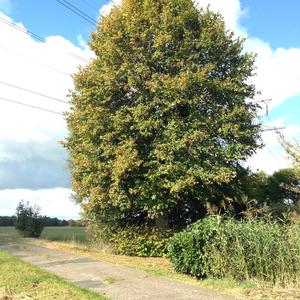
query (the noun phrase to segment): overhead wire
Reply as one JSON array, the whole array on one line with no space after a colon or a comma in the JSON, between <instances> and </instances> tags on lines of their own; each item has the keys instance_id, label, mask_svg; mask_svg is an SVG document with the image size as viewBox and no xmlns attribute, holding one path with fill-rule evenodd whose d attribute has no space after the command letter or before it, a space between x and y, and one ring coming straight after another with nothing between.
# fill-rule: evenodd
<instances>
[{"instance_id":1,"label":"overhead wire","mask_svg":"<svg viewBox=\"0 0 300 300\"><path fill-rule=\"evenodd\" d=\"M46 40L42 37L41 36L30 31L4 18L0 16L0 21L3 23L7 24L7 25L16 29L28 35L29 35L35 39L41 42L46 42Z\"/></svg>"},{"instance_id":2,"label":"overhead wire","mask_svg":"<svg viewBox=\"0 0 300 300\"><path fill-rule=\"evenodd\" d=\"M25 103L11 99L6 98L4 97L0 97L0 101L3 101L16 104L19 105L31 108L38 110L39 110L51 113L63 116L64 114L59 112L48 109L33 105Z\"/></svg>"},{"instance_id":3,"label":"overhead wire","mask_svg":"<svg viewBox=\"0 0 300 300\"><path fill-rule=\"evenodd\" d=\"M0 16L0 22L1 22L11 27L16 30L28 35L36 40L40 42L47 43L46 39L40 35L33 32L20 26L15 23L8 20ZM10 83L4 81L0 81L1 84L30 93L43 97L53 101L69 104L69 102L49 95L23 87ZM55 0L58 2L93 25L97 25L97 21L89 16L81 10L73 5L69 2L64 0ZM59 115L63 115L62 113L49 109L29 104L0 96L0 100L11 103L34 109ZM82 57L74 53L69 51L64 51L69 55L82 61L82 62L89 63L89 60ZM0 49L1 48L5 50L12 51L20 55L24 56L23 54L11 49L7 48L6 46L0 45ZM50 68L64 75L70 76L71 74L57 70L51 66L47 66Z\"/></svg>"},{"instance_id":4,"label":"overhead wire","mask_svg":"<svg viewBox=\"0 0 300 300\"><path fill-rule=\"evenodd\" d=\"M0 48L10 53L13 53L17 55L26 59L26 63L29 60L33 62L38 65L45 67L52 71L57 73L68 77L72 76L72 74L70 73L68 73L58 69L57 68L47 64L41 62L34 59L30 56L26 55L25 54L15 50L15 49L10 48L0 44Z\"/></svg>"},{"instance_id":5,"label":"overhead wire","mask_svg":"<svg viewBox=\"0 0 300 300\"><path fill-rule=\"evenodd\" d=\"M84 12L69 2L65 0L54 0L65 7L88 22L93 25L97 25L97 21L93 18L88 15Z\"/></svg>"},{"instance_id":6,"label":"overhead wire","mask_svg":"<svg viewBox=\"0 0 300 300\"><path fill-rule=\"evenodd\" d=\"M60 103L71 104L68 101L58 98L41 93L33 90L22 87L6 82L0 80L0 84L1 84L17 89L24 91L28 93L34 94L39 96L47 98L53 101L60 102Z\"/></svg>"},{"instance_id":7,"label":"overhead wire","mask_svg":"<svg viewBox=\"0 0 300 300\"><path fill-rule=\"evenodd\" d=\"M45 38L41 36L18 25L0 16L0 22L1 22L21 32L30 36L36 40L41 42L46 43L47 42ZM65 51L65 53L77 59L83 61L81 62L89 63L89 60L82 57L74 53L69 51Z\"/></svg>"},{"instance_id":8,"label":"overhead wire","mask_svg":"<svg viewBox=\"0 0 300 300\"><path fill-rule=\"evenodd\" d=\"M266 145L265 146L268 151L273 157L278 163L279 161L279 163L282 167L286 167L287 166L283 163L283 159L284 159L281 155L277 156L277 154L274 154L270 148Z\"/></svg>"},{"instance_id":9,"label":"overhead wire","mask_svg":"<svg viewBox=\"0 0 300 300\"><path fill-rule=\"evenodd\" d=\"M273 127L273 132L274 130L277 137L277 139L280 145L283 149L285 149L284 145L286 142L286 140L283 134L279 129L275 127L274 129ZM284 159L284 161L287 159L280 154L278 154L278 157L283 161ZM267 120L268 118L269 122L272 122L272 120L268 114L267 116ZM273 152L270 149L266 146L267 147L269 152ZM274 157L275 155L271 153ZM279 159L275 157L277 160ZM283 165L283 164L284 163L280 164Z\"/></svg>"}]
</instances>

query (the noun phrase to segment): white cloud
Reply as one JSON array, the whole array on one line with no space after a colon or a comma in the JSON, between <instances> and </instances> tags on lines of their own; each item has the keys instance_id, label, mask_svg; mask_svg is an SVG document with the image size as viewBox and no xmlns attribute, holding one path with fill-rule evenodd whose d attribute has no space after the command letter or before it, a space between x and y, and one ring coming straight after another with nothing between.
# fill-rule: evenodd
<instances>
[{"instance_id":1,"label":"white cloud","mask_svg":"<svg viewBox=\"0 0 300 300\"><path fill-rule=\"evenodd\" d=\"M58 188L53 189L46 189L38 190L34 191L26 189L12 189L0 190L0 215L13 215L20 200L28 201L32 205L38 205L41 209L41 214L53 217L56 217L68 219L78 219L80 211L78 205L77 205L71 201L71 191L68 189Z\"/></svg>"},{"instance_id":2,"label":"white cloud","mask_svg":"<svg viewBox=\"0 0 300 300\"><path fill-rule=\"evenodd\" d=\"M0 23L0 81L6 82L64 100L67 100L66 96L73 85L71 76L65 75L74 73L82 62L72 54L88 59L92 53L86 49L82 50L60 36L56 36L48 37L45 43L37 42L29 36L3 23ZM16 141L33 140L43 140L59 136L64 136L66 133L65 122L61 116L54 115L44 112L4 102L0 100L0 138L9 138ZM7 86L0 83L0 96L22 102L27 104L41 107L55 111L62 112L68 110L68 105L52 101L48 99ZM0 16L12 21L4 15L0 14ZM64 74L57 72L59 69ZM24 28L21 24L16 24Z\"/></svg>"},{"instance_id":3,"label":"white cloud","mask_svg":"<svg viewBox=\"0 0 300 300\"><path fill-rule=\"evenodd\" d=\"M254 80L254 82L258 90L262 92L260 98L264 99L271 98L272 100L269 107L274 108L290 98L297 96L300 96L300 49L296 48L285 49L283 48L278 48L274 50L271 49L270 45L258 39L253 38L249 38L246 43L246 50L257 53L256 65L257 69L257 74Z\"/></svg>"},{"instance_id":4,"label":"white cloud","mask_svg":"<svg viewBox=\"0 0 300 300\"><path fill-rule=\"evenodd\" d=\"M78 215L78 210L69 199L70 190L66 188L69 184L68 171L66 167L66 152L57 142L67 136L66 122L62 116L5 102L0 99L0 215L9 212L13 213L17 203L21 198L40 205L44 214L56 216L67 216L72 217ZM8 83L67 101L68 91L74 86L70 74L76 72L79 64L85 64L79 57L87 60L94 55L82 42L82 48L77 47L67 40L60 36L47 37L45 42L38 42L31 37L5 24L0 21L0 81ZM0 98L6 98L60 112L66 111L70 106L11 87L0 83ZM12 21L9 17L0 12L1 17L7 20ZM23 25L19 23L17 25L25 29Z\"/></svg>"},{"instance_id":5,"label":"white cloud","mask_svg":"<svg viewBox=\"0 0 300 300\"><path fill-rule=\"evenodd\" d=\"M104 5L100 8L100 16L107 16L109 14L113 7L121 4L122 0L112 0L114 1L109 1L109 3Z\"/></svg>"},{"instance_id":6,"label":"white cloud","mask_svg":"<svg viewBox=\"0 0 300 300\"><path fill-rule=\"evenodd\" d=\"M262 136L265 146L264 148L258 150L256 155L248 160L247 165L251 167L253 171L261 170L271 174L275 171L279 169L292 167L292 164L283 148L280 144L278 135L272 131L263 132ZM292 140L300 135L300 127L295 125L285 126L285 119L281 118L269 123L265 126L276 127L286 127L281 131L287 140Z\"/></svg>"}]
</instances>

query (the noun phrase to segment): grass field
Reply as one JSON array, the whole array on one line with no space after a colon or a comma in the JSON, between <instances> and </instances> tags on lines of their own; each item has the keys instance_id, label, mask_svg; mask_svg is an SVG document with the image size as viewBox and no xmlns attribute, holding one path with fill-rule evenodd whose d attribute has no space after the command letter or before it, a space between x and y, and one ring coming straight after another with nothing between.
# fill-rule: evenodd
<instances>
[{"instance_id":1,"label":"grass field","mask_svg":"<svg viewBox=\"0 0 300 300\"><path fill-rule=\"evenodd\" d=\"M85 229L84 227L77 227L65 226L63 227L45 227L42 233L40 238L43 239L53 241L71 242L80 243L86 243L87 239ZM0 227L0 237L1 235L12 236L19 236L18 232L13 228L15 227Z\"/></svg>"},{"instance_id":2,"label":"grass field","mask_svg":"<svg viewBox=\"0 0 300 300\"><path fill-rule=\"evenodd\" d=\"M98 294L79 287L72 284L56 276L24 262L5 252L0 250L0 299L5 299L9 300L14 299L57 299L92 300L105 300L106 298Z\"/></svg>"},{"instance_id":3,"label":"grass field","mask_svg":"<svg viewBox=\"0 0 300 300\"><path fill-rule=\"evenodd\" d=\"M45 228L42 233L40 238L52 241L70 241L78 243L83 243L87 242L86 232L84 227L73 227L67 226L65 227L45 227Z\"/></svg>"}]
</instances>

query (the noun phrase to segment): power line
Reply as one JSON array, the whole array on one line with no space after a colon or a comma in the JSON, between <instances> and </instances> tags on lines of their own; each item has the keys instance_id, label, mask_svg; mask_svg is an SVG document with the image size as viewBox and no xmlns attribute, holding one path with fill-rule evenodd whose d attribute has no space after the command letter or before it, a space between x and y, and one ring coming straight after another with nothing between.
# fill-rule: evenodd
<instances>
[{"instance_id":1,"label":"power line","mask_svg":"<svg viewBox=\"0 0 300 300\"><path fill-rule=\"evenodd\" d=\"M0 16L0 22L1 22L9 26L30 36L36 40L41 42L46 43L47 42L45 38L22 27ZM82 62L89 63L89 60L86 59L74 53L69 51L65 51L65 53L69 55L82 61Z\"/></svg>"},{"instance_id":2,"label":"power line","mask_svg":"<svg viewBox=\"0 0 300 300\"><path fill-rule=\"evenodd\" d=\"M277 136L277 139L281 147L285 150L284 144L286 143L286 140L283 134L280 130L283 129L285 129L285 127L274 127L274 129L273 129L275 132ZM273 122L272 121L269 115L267 115L267 117L269 121L269 122ZM283 156L279 154L279 157L284 160L285 160L287 159L283 157ZM269 148L268 150L270 151Z\"/></svg>"},{"instance_id":3,"label":"power line","mask_svg":"<svg viewBox=\"0 0 300 300\"><path fill-rule=\"evenodd\" d=\"M29 56L17 51L16 50L5 46L0 44L0 48L4 50L10 52L8 53L13 53L17 55L25 58L28 60L30 60L37 64L47 68L55 72L65 76L69 77L73 74L65 72L54 67L50 65L42 63L41 62L36 60Z\"/></svg>"},{"instance_id":4,"label":"power line","mask_svg":"<svg viewBox=\"0 0 300 300\"><path fill-rule=\"evenodd\" d=\"M278 161L281 166L284 167L285 167L285 166L283 162L284 158L279 154L279 156L275 155L267 145L265 145L266 148L276 161Z\"/></svg>"},{"instance_id":5,"label":"power line","mask_svg":"<svg viewBox=\"0 0 300 300\"><path fill-rule=\"evenodd\" d=\"M285 129L285 127L266 127L266 125L264 129L263 127L261 131L264 132L271 131L275 131L276 133L280 131L278 130Z\"/></svg>"},{"instance_id":6,"label":"power line","mask_svg":"<svg viewBox=\"0 0 300 300\"><path fill-rule=\"evenodd\" d=\"M16 104L19 105L31 108L38 110L39 110L51 113L63 116L63 114L49 109L44 108L37 106L32 105L24 103L14 100L2 97L0 97L0 101L3 101Z\"/></svg>"},{"instance_id":7,"label":"power line","mask_svg":"<svg viewBox=\"0 0 300 300\"><path fill-rule=\"evenodd\" d=\"M78 8L77 7L73 5L69 2L65 0L54 0L59 3L74 13L82 18L88 22L93 25L97 25L97 21Z\"/></svg>"},{"instance_id":8,"label":"power line","mask_svg":"<svg viewBox=\"0 0 300 300\"><path fill-rule=\"evenodd\" d=\"M260 106L258 107L262 107L258 104L261 103L265 104L266 112L265 116L267 117L270 122L272 122L269 116L269 103L273 100L271 99L264 99L260 100L256 100L247 102L251 104L256 104ZM271 131L275 131L277 134L281 129L285 129L285 127L264 126L261 131L264 132Z\"/></svg>"},{"instance_id":9,"label":"power line","mask_svg":"<svg viewBox=\"0 0 300 300\"><path fill-rule=\"evenodd\" d=\"M2 17L0 17L0 21L3 23L7 24L7 25L12 27L24 33L29 35L35 39L41 42L46 42L46 40L42 37L41 36L30 31L25 29L22 27L14 23L13 23L6 19Z\"/></svg>"},{"instance_id":10,"label":"power line","mask_svg":"<svg viewBox=\"0 0 300 300\"><path fill-rule=\"evenodd\" d=\"M47 98L53 101L60 102L62 103L69 104L69 102L58 98L47 95L42 93L25 88L9 83L5 82L0 80L0 83L4 85L18 89L26 92L30 93Z\"/></svg>"}]
</instances>

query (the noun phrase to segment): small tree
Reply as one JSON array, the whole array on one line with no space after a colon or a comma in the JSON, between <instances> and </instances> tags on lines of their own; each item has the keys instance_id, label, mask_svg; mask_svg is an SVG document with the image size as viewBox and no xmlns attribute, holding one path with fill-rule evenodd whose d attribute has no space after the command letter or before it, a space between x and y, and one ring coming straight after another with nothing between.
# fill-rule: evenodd
<instances>
[{"instance_id":1,"label":"small tree","mask_svg":"<svg viewBox=\"0 0 300 300\"><path fill-rule=\"evenodd\" d=\"M29 205L29 202L25 203L22 199L18 205L17 209L16 210L16 217L15 228L25 237L31 237L38 238L43 230L44 226L44 219L40 214L40 209L37 205L33 207Z\"/></svg>"}]
</instances>

